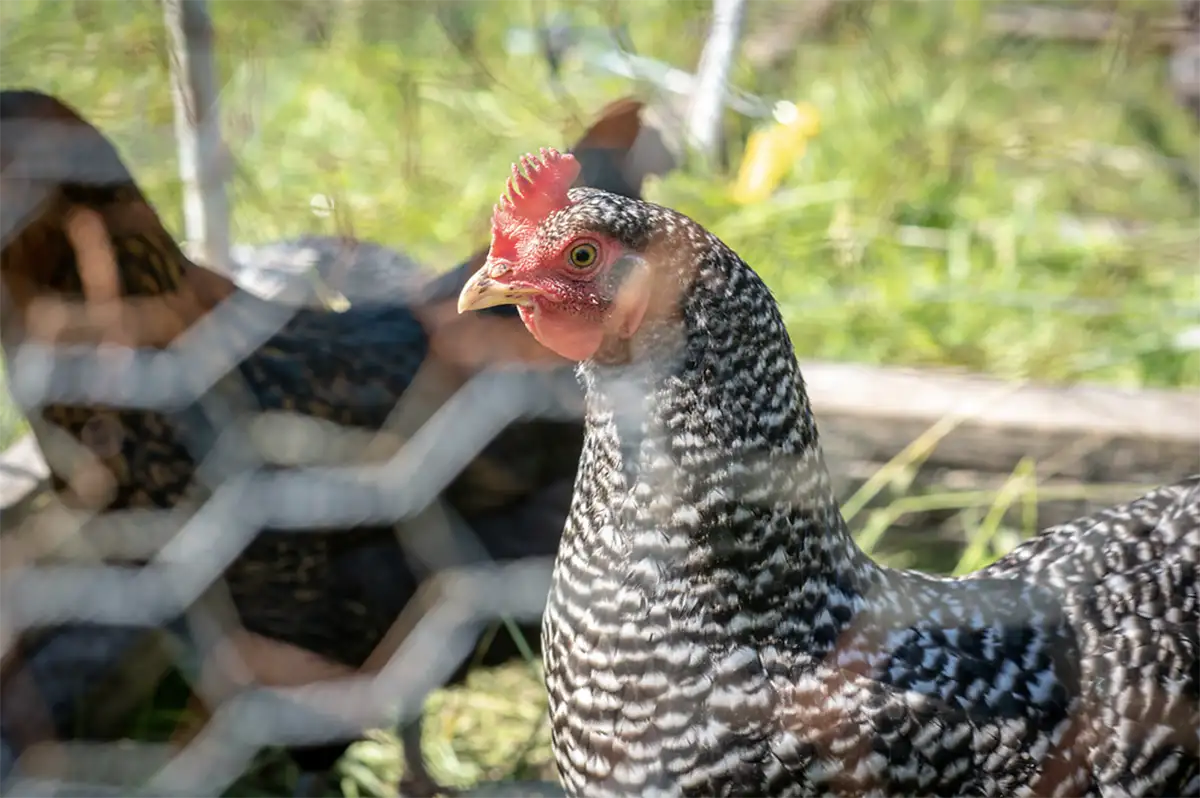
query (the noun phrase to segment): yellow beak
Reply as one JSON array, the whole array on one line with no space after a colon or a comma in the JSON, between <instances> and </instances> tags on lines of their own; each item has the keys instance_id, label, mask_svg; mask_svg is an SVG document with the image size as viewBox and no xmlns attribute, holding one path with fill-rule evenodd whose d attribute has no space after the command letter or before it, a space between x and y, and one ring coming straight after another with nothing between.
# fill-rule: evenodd
<instances>
[{"instance_id":1,"label":"yellow beak","mask_svg":"<svg viewBox=\"0 0 1200 798\"><path fill-rule=\"evenodd\" d=\"M481 310L490 307L506 304L523 305L527 306L532 304L530 297L539 293L538 289L530 287L509 285L498 281L489 276L489 266L485 265L470 278L461 290L457 305L458 313Z\"/></svg>"}]
</instances>

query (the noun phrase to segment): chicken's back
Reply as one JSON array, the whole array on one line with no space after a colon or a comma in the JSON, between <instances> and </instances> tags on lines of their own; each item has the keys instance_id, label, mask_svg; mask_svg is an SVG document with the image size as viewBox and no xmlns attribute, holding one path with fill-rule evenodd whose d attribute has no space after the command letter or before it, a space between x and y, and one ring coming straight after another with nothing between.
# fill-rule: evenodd
<instances>
[{"instance_id":1,"label":"chicken's back","mask_svg":"<svg viewBox=\"0 0 1200 798\"><path fill-rule=\"evenodd\" d=\"M1088 771L1084 780L1105 793L1116 789L1135 795L1200 795L1200 581L1200 478L1199 474L1155 490L1136 499L1046 530L970 579L1004 577L1041 583L1061 598L1079 646L1082 699L1069 737L1075 739L1076 766Z\"/></svg>"},{"instance_id":2,"label":"chicken's back","mask_svg":"<svg viewBox=\"0 0 1200 798\"><path fill-rule=\"evenodd\" d=\"M1155 561L1172 553L1200 558L1200 474L1157 488L1126 503L1107 507L1064 524L1047 528L994 563L972 575L993 577L1037 574L1057 585L1088 583L1113 571Z\"/></svg>"},{"instance_id":3,"label":"chicken's back","mask_svg":"<svg viewBox=\"0 0 1200 798\"><path fill-rule=\"evenodd\" d=\"M231 247L235 281L242 287L265 299L288 305L318 308L327 306L330 299L339 294L352 304L364 302L411 304L428 276L420 265L405 253L373 242L338 236L304 235L298 237L261 244L236 244Z\"/></svg>"}]
</instances>

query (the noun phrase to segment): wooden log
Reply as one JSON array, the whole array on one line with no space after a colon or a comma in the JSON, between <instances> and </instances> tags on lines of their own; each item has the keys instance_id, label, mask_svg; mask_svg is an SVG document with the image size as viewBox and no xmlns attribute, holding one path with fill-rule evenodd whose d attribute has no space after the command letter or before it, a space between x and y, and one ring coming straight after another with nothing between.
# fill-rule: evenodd
<instances>
[{"instance_id":1,"label":"wooden log","mask_svg":"<svg viewBox=\"0 0 1200 798\"><path fill-rule=\"evenodd\" d=\"M1163 19L1150 20L1142 24L1128 15L1094 9L1016 3L1004 5L989 11L986 22L989 31L995 34L1041 39L1092 44L1132 34L1139 46L1162 52L1168 52L1180 44L1187 32L1187 27L1181 15Z\"/></svg>"},{"instance_id":2,"label":"wooden log","mask_svg":"<svg viewBox=\"0 0 1200 798\"><path fill-rule=\"evenodd\" d=\"M1024 458L1054 463L1053 473L1089 482L1162 482L1200 471L1200 391L1128 390L1085 384L1061 386L1010 383L987 377L947 372L819 362L802 363L824 445L831 459L886 461L943 418L961 420L939 440L928 462L939 466L989 472L1010 472Z\"/></svg>"},{"instance_id":3,"label":"wooden log","mask_svg":"<svg viewBox=\"0 0 1200 798\"><path fill-rule=\"evenodd\" d=\"M1156 13L1155 18L1143 20L1133 15L1094 8L1028 3L994 3L985 20L987 31L993 35L1077 43L1091 45L1131 34L1135 43L1150 50L1165 53L1195 41L1187 0L1176 15ZM770 7L756 14L754 28L748 37L743 55L755 69L772 69L794 53L798 40L813 34L826 24L840 4L827 0L811 0L805 3L765 5Z\"/></svg>"}]
</instances>

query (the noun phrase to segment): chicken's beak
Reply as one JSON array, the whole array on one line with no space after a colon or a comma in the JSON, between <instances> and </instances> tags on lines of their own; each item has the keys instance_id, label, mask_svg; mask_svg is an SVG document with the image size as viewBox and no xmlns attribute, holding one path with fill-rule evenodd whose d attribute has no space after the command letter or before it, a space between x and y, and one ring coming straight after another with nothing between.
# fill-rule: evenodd
<instances>
[{"instance_id":1,"label":"chicken's beak","mask_svg":"<svg viewBox=\"0 0 1200 798\"><path fill-rule=\"evenodd\" d=\"M499 281L490 276L490 263L486 265L475 273L464 286L460 293L457 308L459 313L481 310L486 308L506 304L530 306L532 296L541 292L534 287L510 285Z\"/></svg>"}]
</instances>

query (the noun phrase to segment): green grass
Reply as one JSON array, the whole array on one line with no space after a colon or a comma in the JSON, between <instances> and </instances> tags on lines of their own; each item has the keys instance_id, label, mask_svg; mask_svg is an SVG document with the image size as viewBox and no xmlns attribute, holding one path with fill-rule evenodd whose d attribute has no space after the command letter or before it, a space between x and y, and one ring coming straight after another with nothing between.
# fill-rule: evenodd
<instances>
[{"instance_id":1,"label":"green grass","mask_svg":"<svg viewBox=\"0 0 1200 798\"><path fill-rule=\"evenodd\" d=\"M1200 174L1196 133L1165 88L1163 61L1126 45L1083 48L998 40L980 31L984 3L879 4L868 13L852 3L826 37L806 43L791 65L775 73L737 73L739 86L770 96L812 102L820 109L822 131L771 202L744 208L730 200L733 171L684 170L649 188L650 197L687 211L733 244L776 289L803 356L875 363L952 366L1009 377L1159 386L1200 386L1200 353L1177 350L1171 343L1182 329L1200 322L1200 287L1195 274L1197 192L1179 185L1178 171ZM514 156L533 147L568 144L600 104L630 90L626 81L565 69L565 101L551 91L541 58L504 54L504 33L560 6L584 23L601 25L614 15L627 24L636 49L685 66L695 63L704 26L696 2L452 4L451 9L476 23L474 56L459 55L426 3L364 3L360 26L334 16L329 42L305 44L301 38L318 3L213 2L227 139L239 166L232 187L235 238L259 242L302 232L345 230L408 250L434 270L450 266L486 239L488 214ZM6 86L31 85L65 96L112 136L174 231L182 230L164 35L157 3L4 3L0 73ZM1070 241L1061 234L1063 216L1115 220L1143 231L1128 241L1100 233ZM331 218L314 216L309 201L318 193L335 197L338 208ZM730 153L736 167L747 123L731 118Z\"/></svg>"},{"instance_id":2,"label":"green grass","mask_svg":"<svg viewBox=\"0 0 1200 798\"><path fill-rule=\"evenodd\" d=\"M1197 130L1165 89L1165 64L1127 41L1087 48L995 39L982 30L985 3L843 3L827 32L804 43L782 69L754 74L743 65L734 77L740 87L769 96L813 103L820 111L821 131L769 202L743 207L729 196L749 123L730 116L729 166L714 170L691 166L648 186L649 198L682 209L723 237L762 273L778 296L802 357L870 363L960 368L1015 379L1193 388L1200 386L1200 353L1175 347L1178 333L1200 323L1196 176L1200 171ZM232 188L234 239L253 243L301 233L348 232L404 249L436 271L451 266L487 239L489 212L514 157L538 146L567 144L585 127L595 109L631 89L622 79L586 74L569 61L557 94L539 57L505 55L506 30L563 9L585 25L624 23L637 50L689 69L697 61L707 3L659 0L632 2L458 2L443 4L440 23L427 3L362 3L358 13L330 15L325 38L311 35L324 11L353 4L213 0L226 139L238 165ZM0 2L0 77L5 87L30 86L60 95L109 133L172 231L182 230L165 38L157 2ZM524 664L477 676L468 688L437 694L427 735L434 771L449 784L550 775L541 687ZM1003 506L1031 506L1037 484L1021 469L999 494L932 493L860 512L855 521L863 544L895 563L963 571L989 562L1036 528L1035 514L1006 524ZM964 539L950 558L924 558L887 537L900 514L932 507L963 513ZM345 763L341 788L348 794L387 794L399 772L395 739L384 735L359 745ZM278 794L294 774L266 755L260 769L234 790L239 794ZM921 458L912 453L871 488L902 492ZM0 444L19 433L19 415L0 402ZM473 25L473 45L455 49L445 31L460 21ZM1128 15L1169 12L1172 3L1124 3ZM331 217L312 213L314 195L332 196L338 208ZM1093 223L1085 235L1064 234L1069 218ZM1117 238L1096 222L1113 222L1138 232ZM152 711L169 714L178 708L164 697ZM520 756L521 745L534 733L539 744ZM751 4L752 25L766 4Z\"/></svg>"}]
</instances>

